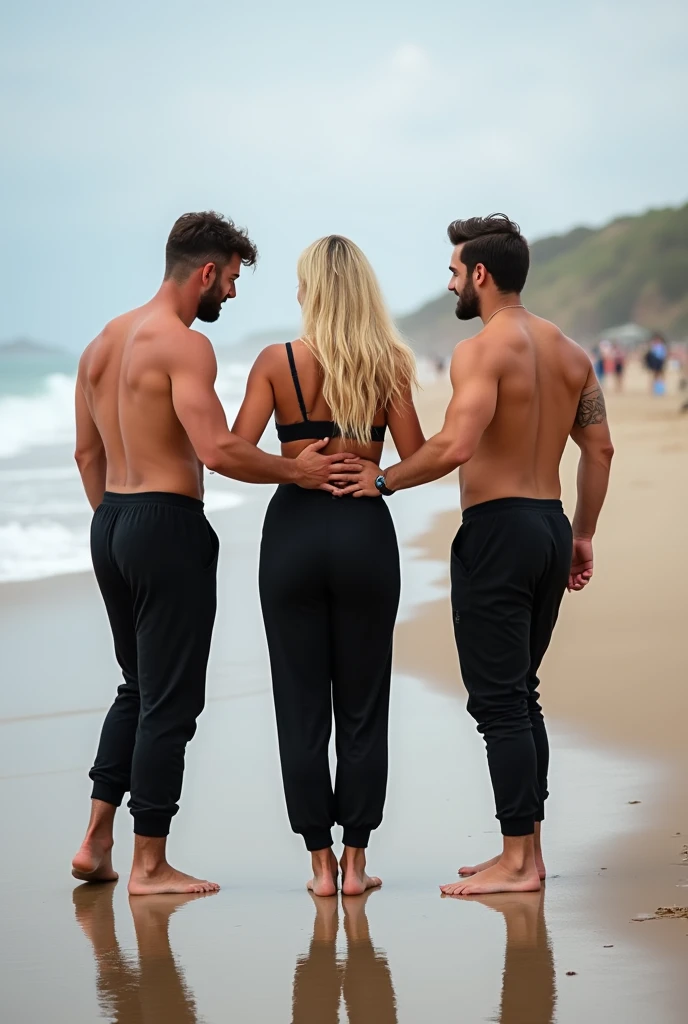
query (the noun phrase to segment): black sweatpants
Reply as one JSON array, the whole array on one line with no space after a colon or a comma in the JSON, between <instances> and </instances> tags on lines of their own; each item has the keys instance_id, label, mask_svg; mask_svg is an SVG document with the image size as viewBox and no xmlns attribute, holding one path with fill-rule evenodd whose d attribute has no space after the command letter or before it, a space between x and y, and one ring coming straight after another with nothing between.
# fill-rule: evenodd
<instances>
[{"instance_id":1,"label":"black sweatpants","mask_svg":"<svg viewBox=\"0 0 688 1024\"><path fill-rule=\"evenodd\" d=\"M203 502L182 495L152 492L126 495L107 493L94 515L90 534L94 569L106 607L114 639L115 653L125 679L103 725L98 752L90 777L94 783L91 797L119 806L128 790L136 835L166 837L181 794L185 747L196 731L196 719L204 707L206 670L216 607L216 575L219 541L203 513Z\"/></svg>"},{"instance_id":2,"label":"black sweatpants","mask_svg":"<svg viewBox=\"0 0 688 1024\"><path fill-rule=\"evenodd\" d=\"M463 679L469 696L468 708L485 740L497 814L503 835L516 836L533 834L535 821L543 821L547 786L549 746L538 693L538 670L551 638L570 570L572 549L571 528L560 501L510 498L486 502L467 509L452 547L451 562L452 600L455 633Z\"/></svg>"},{"instance_id":3,"label":"black sweatpants","mask_svg":"<svg viewBox=\"0 0 688 1024\"><path fill-rule=\"evenodd\" d=\"M386 790L388 759L387 738L393 632L400 593L400 575L397 539L389 512L383 499L332 498L327 492L302 490L293 484L279 486L266 513L260 556L260 593L270 657L281 761L287 808L293 831L302 835L309 850L324 849L332 844L331 827L336 822L343 826L345 845L366 848L370 832L381 823ZM337 764L334 791L327 756L334 711Z\"/></svg>"}]
</instances>

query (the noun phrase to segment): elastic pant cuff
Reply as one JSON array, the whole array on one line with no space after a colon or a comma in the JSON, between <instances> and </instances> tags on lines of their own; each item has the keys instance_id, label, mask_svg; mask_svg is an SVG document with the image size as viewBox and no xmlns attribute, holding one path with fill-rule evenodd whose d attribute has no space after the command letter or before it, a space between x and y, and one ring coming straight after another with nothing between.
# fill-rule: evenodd
<instances>
[{"instance_id":1,"label":"elastic pant cuff","mask_svg":"<svg viewBox=\"0 0 688 1024\"><path fill-rule=\"evenodd\" d=\"M343 831L343 844L348 847L364 849L368 847L370 836L370 829L355 829L345 827Z\"/></svg>"},{"instance_id":2,"label":"elastic pant cuff","mask_svg":"<svg viewBox=\"0 0 688 1024\"><path fill-rule=\"evenodd\" d=\"M328 848L333 845L331 830L327 829L315 830L302 834L308 851L312 852Z\"/></svg>"},{"instance_id":3,"label":"elastic pant cuff","mask_svg":"<svg viewBox=\"0 0 688 1024\"><path fill-rule=\"evenodd\" d=\"M161 817L160 815L140 814L134 815L134 834L142 837L155 838L164 838L169 835L170 829L171 817Z\"/></svg>"},{"instance_id":4,"label":"elastic pant cuff","mask_svg":"<svg viewBox=\"0 0 688 1024\"><path fill-rule=\"evenodd\" d=\"M515 837L528 836L534 834L534 827L535 817L531 816L526 818L514 818L500 822L502 835Z\"/></svg>"},{"instance_id":5,"label":"elastic pant cuff","mask_svg":"<svg viewBox=\"0 0 688 1024\"><path fill-rule=\"evenodd\" d=\"M125 794L125 790L101 781L94 781L91 797L91 799L97 800L119 807L123 800Z\"/></svg>"}]
</instances>

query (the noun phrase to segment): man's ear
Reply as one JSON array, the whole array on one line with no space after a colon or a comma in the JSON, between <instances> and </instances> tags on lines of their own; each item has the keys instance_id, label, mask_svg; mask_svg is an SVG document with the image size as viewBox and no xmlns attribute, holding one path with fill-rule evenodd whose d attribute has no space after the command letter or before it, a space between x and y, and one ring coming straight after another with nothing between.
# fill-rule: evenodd
<instances>
[{"instance_id":1,"label":"man's ear","mask_svg":"<svg viewBox=\"0 0 688 1024\"><path fill-rule=\"evenodd\" d=\"M477 263L473 272L473 281L475 285L480 286L486 283L489 273L486 268L482 263Z\"/></svg>"},{"instance_id":2,"label":"man's ear","mask_svg":"<svg viewBox=\"0 0 688 1024\"><path fill-rule=\"evenodd\" d=\"M204 265L201 272L201 282L204 287L212 286L215 280L217 272L217 269L215 264L211 262Z\"/></svg>"}]
</instances>

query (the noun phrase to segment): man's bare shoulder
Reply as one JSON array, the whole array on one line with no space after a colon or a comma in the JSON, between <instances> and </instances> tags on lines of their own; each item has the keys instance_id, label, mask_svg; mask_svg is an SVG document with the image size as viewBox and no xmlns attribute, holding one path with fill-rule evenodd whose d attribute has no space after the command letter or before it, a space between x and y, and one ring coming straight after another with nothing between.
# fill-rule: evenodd
<instances>
[{"instance_id":1,"label":"man's bare shoulder","mask_svg":"<svg viewBox=\"0 0 688 1024\"><path fill-rule=\"evenodd\" d=\"M83 351L79 360L78 373L79 379L83 380L88 377L91 367L107 357L107 353L122 335L127 314L115 318L107 323Z\"/></svg>"},{"instance_id":2,"label":"man's bare shoulder","mask_svg":"<svg viewBox=\"0 0 688 1024\"><path fill-rule=\"evenodd\" d=\"M160 363L166 365L172 372L191 370L201 376L212 375L214 379L217 372L217 359L214 348L209 338L201 332L188 327L176 318L176 323L169 325L169 329L161 332L159 336L160 342L158 349Z\"/></svg>"},{"instance_id":3,"label":"man's bare shoulder","mask_svg":"<svg viewBox=\"0 0 688 1024\"><path fill-rule=\"evenodd\" d=\"M563 332L555 323L537 315L529 313L529 321L534 334L549 342L558 344L570 351L572 355L582 363L590 361L588 355L582 346Z\"/></svg>"},{"instance_id":4,"label":"man's bare shoulder","mask_svg":"<svg viewBox=\"0 0 688 1024\"><path fill-rule=\"evenodd\" d=\"M512 348L514 341L518 339L518 334L508 327L502 330L494 329L491 324L485 324L481 330L468 338L462 340L455 346L453 358L455 362L466 365L472 364L499 363L505 354Z\"/></svg>"},{"instance_id":5,"label":"man's bare shoulder","mask_svg":"<svg viewBox=\"0 0 688 1024\"><path fill-rule=\"evenodd\" d=\"M87 362L102 349L116 343L129 333L137 317L141 312L140 308L119 315L106 323L99 333L84 350L81 357L82 361Z\"/></svg>"}]
</instances>

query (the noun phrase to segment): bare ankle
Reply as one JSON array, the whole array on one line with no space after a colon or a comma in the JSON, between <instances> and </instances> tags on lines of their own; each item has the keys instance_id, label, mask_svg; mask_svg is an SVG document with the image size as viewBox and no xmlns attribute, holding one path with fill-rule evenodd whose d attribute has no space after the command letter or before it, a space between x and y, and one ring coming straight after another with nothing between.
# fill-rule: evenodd
<instances>
[{"instance_id":1,"label":"bare ankle","mask_svg":"<svg viewBox=\"0 0 688 1024\"><path fill-rule=\"evenodd\" d=\"M366 860L366 850L362 848L348 847L344 847L340 863L344 867L348 869L361 869L365 868Z\"/></svg>"},{"instance_id":2,"label":"bare ankle","mask_svg":"<svg viewBox=\"0 0 688 1024\"><path fill-rule=\"evenodd\" d=\"M517 873L527 872L530 868L535 866L535 858L534 835L527 836L504 836L504 847L501 861L504 867Z\"/></svg>"},{"instance_id":3,"label":"bare ankle","mask_svg":"<svg viewBox=\"0 0 688 1024\"><path fill-rule=\"evenodd\" d=\"M332 849L330 847L311 852L312 863L314 870L323 872L331 869L333 857Z\"/></svg>"},{"instance_id":4,"label":"bare ankle","mask_svg":"<svg viewBox=\"0 0 688 1024\"><path fill-rule=\"evenodd\" d=\"M114 820L117 808L113 805L100 800L92 799L90 817L85 838L85 843L94 843L111 848L113 844L113 836Z\"/></svg>"},{"instance_id":5,"label":"bare ankle","mask_svg":"<svg viewBox=\"0 0 688 1024\"><path fill-rule=\"evenodd\" d=\"M106 827L97 825L88 829L85 838L85 843L96 843L106 850L112 849L114 842L112 831Z\"/></svg>"},{"instance_id":6,"label":"bare ankle","mask_svg":"<svg viewBox=\"0 0 688 1024\"><path fill-rule=\"evenodd\" d=\"M166 837L148 837L135 835L134 855L132 869L132 874L147 877L152 877L169 868L166 856Z\"/></svg>"}]
</instances>

